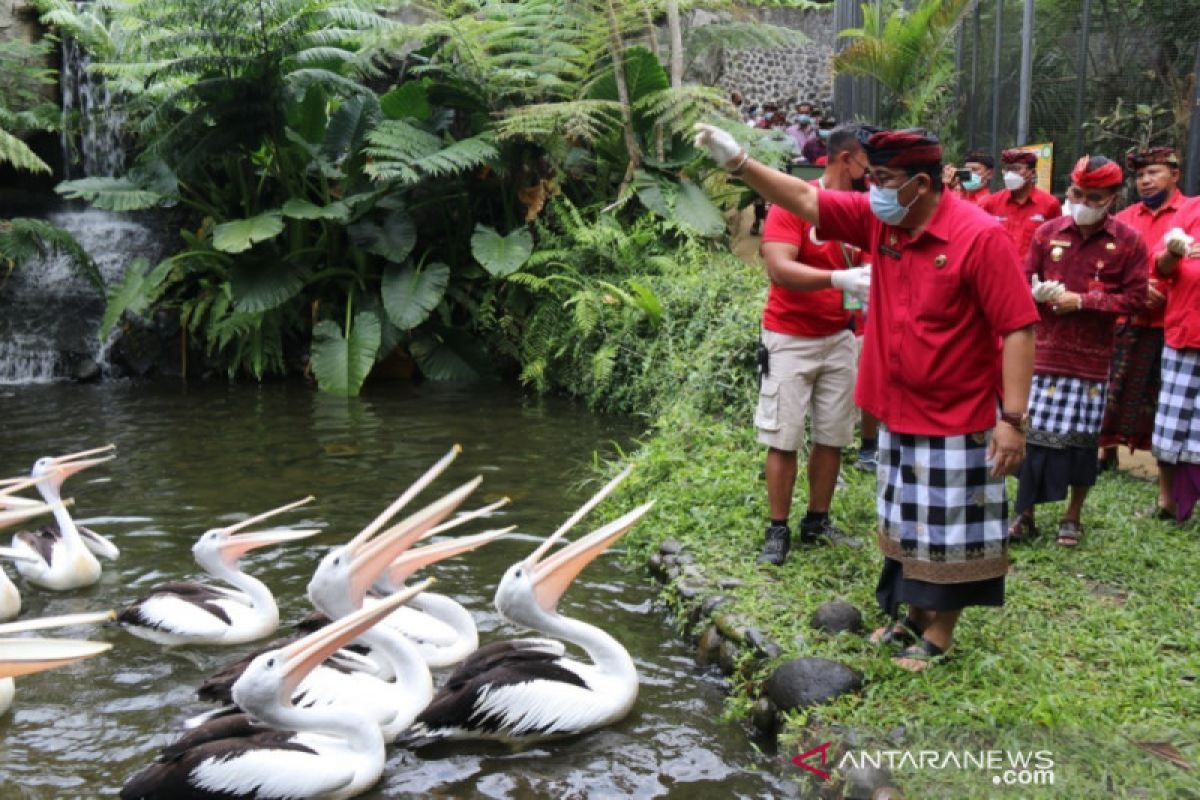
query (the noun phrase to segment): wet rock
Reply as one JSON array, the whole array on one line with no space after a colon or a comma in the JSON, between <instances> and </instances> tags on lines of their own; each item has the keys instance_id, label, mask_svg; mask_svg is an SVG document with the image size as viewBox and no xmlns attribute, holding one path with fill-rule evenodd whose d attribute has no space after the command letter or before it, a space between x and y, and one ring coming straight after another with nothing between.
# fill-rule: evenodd
<instances>
[{"instance_id":1,"label":"wet rock","mask_svg":"<svg viewBox=\"0 0 1200 800\"><path fill-rule=\"evenodd\" d=\"M716 609L721 605L728 602L729 598L723 595L718 594L710 596L704 600L701 608L702 614L706 617L711 616Z\"/></svg>"},{"instance_id":2,"label":"wet rock","mask_svg":"<svg viewBox=\"0 0 1200 800\"><path fill-rule=\"evenodd\" d=\"M696 582L704 582L704 576L701 570L693 564L687 564L682 567L681 574L685 577L691 579Z\"/></svg>"},{"instance_id":3,"label":"wet rock","mask_svg":"<svg viewBox=\"0 0 1200 800\"><path fill-rule=\"evenodd\" d=\"M847 800L873 800L877 791L888 786L892 777L888 769L864 766L850 768L845 774L845 787L843 797Z\"/></svg>"},{"instance_id":4,"label":"wet rock","mask_svg":"<svg viewBox=\"0 0 1200 800\"><path fill-rule=\"evenodd\" d=\"M653 577L661 581L667 577L662 555L658 553L654 553L649 558L647 564L648 570Z\"/></svg>"},{"instance_id":5,"label":"wet rock","mask_svg":"<svg viewBox=\"0 0 1200 800\"><path fill-rule=\"evenodd\" d=\"M889 731L886 738L893 744L900 745L906 740L906 729L904 725L898 725Z\"/></svg>"},{"instance_id":6,"label":"wet rock","mask_svg":"<svg viewBox=\"0 0 1200 800\"><path fill-rule=\"evenodd\" d=\"M822 703L846 693L858 691L863 684L859 674L843 664L825 658L799 658L786 662L778 667L767 681L766 692L772 701L782 710L801 708Z\"/></svg>"},{"instance_id":7,"label":"wet rock","mask_svg":"<svg viewBox=\"0 0 1200 800\"><path fill-rule=\"evenodd\" d=\"M717 585L719 589L726 590L740 587L745 584L742 580L733 578L725 578L718 581Z\"/></svg>"},{"instance_id":8,"label":"wet rock","mask_svg":"<svg viewBox=\"0 0 1200 800\"><path fill-rule=\"evenodd\" d=\"M759 734L765 736L774 736L778 726L778 710L768 697L760 697L753 706L750 717L752 725Z\"/></svg>"},{"instance_id":9,"label":"wet rock","mask_svg":"<svg viewBox=\"0 0 1200 800\"><path fill-rule=\"evenodd\" d=\"M833 634L844 632L859 633L863 628L863 618L861 613L853 604L843 601L832 601L824 604L817 609L813 616L811 623L814 628Z\"/></svg>"},{"instance_id":10,"label":"wet rock","mask_svg":"<svg viewBox=\"0 0 1200 800\"><path fill-rule=\"evenodd\" d=\"M694 563L695 559L691 553L681 552L674 556L675 563L681 565L686 565Z\"/></svg>"},{"instance_id":11,"label":"wet rock","mask_svg":"<svg viewBox=\"0 0 1200 800\"><path fill-rule=\"evenodd\" d=\"M713 620L716 626L723 636L729 639L739 643L743 642L746 638L747 620L743 617L733 614L717 613Z\"/></svg>"},{"instance_id":12,"label":"wet rock","mask_svg":"<svg viewBox=\"0 0 1200 800\"><path fill-rule=\"evenodd\" d=\"M756 655L760 657L772 657L771 650L779 651L778 645L776 647L760 629L750 627L745 630L744 639L747 645L752 648Z\"/></svg>"},{"instance_id":13,"label":"wet rock","mask_svg":"<svg viewBox=\"0 0 1200 800\"><path fill-rule=\"evenodd\" d=\"M686 601L693 601L699 596L699 589L688 583L681 583L676 586L676 591L681 600Z\"/></svg>"},{"instance_id":14,"label":"wet rock","mask_svg":"<svg viewBox=\"0 0 1200 800\"><path fill-rule=\"evenodd\" d=\"M720 644L718 652L718 663L722 672L726 675L733 675L737 668L737 664L740 657L740 649L736 643L727 639L723 639Z\"/></svg>"},{"instance_id":15,"label":"wet rock","mask_svg":"<svg viewBox=\"0 0 1200 800\"><path fill-rule=\"evenodd\" d=\"M680 575L680 569L675 566L669 566L666 570L666 574L669 581L672 582L676 581Z\"/></svg>"},{"instance_id":16,"label":"wet rock","mask_svg":"<svg viewBox=\"0 0 1200 800\"><path fill-rule=\"evenodd\" d=\"M665 555L672 555L680 553L683 549L682 544L677 540L668 538L662 541L659 546L659 552Z\"/></svg>"},{"instance_id":17,"label":"wet rock","mask_svg":"<svg viewBox=\"0 0 1200 800\"><path fill-rule=\"evenodd\" d=\"M72 379L77 382L92 382L98 380L102 375L100 367L95 361L90 358L83 358L74 368L72 372Z\"/></svg>"},{"instance_id":18,"label":"wet rock","mask_svg":"<svg viewBox=\"0 0 1200 800\"><path fill-rule=\"evenodd\" d=\"M723 639L715 626L710 625L702 633L697 646L697 663L701 666L707 666L718 661L720 647Z\"/></svg>"}]
</instances>

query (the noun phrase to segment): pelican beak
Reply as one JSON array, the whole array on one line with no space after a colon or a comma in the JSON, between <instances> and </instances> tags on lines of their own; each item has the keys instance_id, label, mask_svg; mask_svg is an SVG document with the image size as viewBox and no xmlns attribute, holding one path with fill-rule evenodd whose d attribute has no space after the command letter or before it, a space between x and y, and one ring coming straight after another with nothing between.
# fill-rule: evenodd
<instances>
[{"instance_id":1,"label":"pelican beak","mask_svg":"<svg viewBox=\"0 0 1200 800\"><path fill-rule=\"evenodd\" d=\"M350 565L351 581L350 589L352 602L357 606L361 604L369 588L400 553L409 547L456 509L481 482L483 477L477 477L402 520L372 540L363 542L356 536L357 545L353 551L347 546L353 560Z\"/></svg>"},{"instance_id":2,"label":"pelican beak","mask_svg":"<svg viewBox=\"0 0 1200 800\"><path fill-rule=\"evenodd\" d=\"M231 566L242 556L251 550L267 546L306 539L320 533L321 529L286 529L280 528L231 536L219 546L222 559Z\"/></svg>"},{"instance_id":3,"label":"pelican beak","mask_svg":"<svg viewBox=\"0 0 1200 800\"><path fill-rule=\"evenodd\" d=\"M59 470L55 470L47 476L40 478L22 478L6 479L0 483L0 508L14 507L23 507L42 504L41 499L18 497L15 493L35 486L46 477L59 478Z\"/></svg>"},{"instance_id":4,"label":"pelican beak","mask_svg":"<svg viewBox=\"0 0 1200 800\"><path fill-rule=\"evenodd\" d=\"M32 619L0 624L0 636L7 636L13 634L45 629L67 627L75 625L105 624L114 621L117 616L116 611L111 610L103 612L88 612Z\"/></svg>"},{"instance_id":5,"label":"pelican beak","mask_svg":"<svg viewBox=\"0 0 1200 800\"><path fill-rule=\"evenodd\" d=\"M431 467L407 489L374 520L361 531L345 546L347 551L352 554L364 543L387 524L401 509L434 480L453 462L462 449L460 445L455 444L447 454Z\"/></svg>"},{"instance_id":6,"label":"pelican beak","mask_svg":"<svg viewBox=\"0 0 1200 800\"><path fill-rule=\"evenodd\" d=\"M468 522L488 515L511 502L510 498L502 497L501 499L490 504L459 515L429 530L421 537L421 541L450 530Z\"/></svg>"},{"instance_id":7,"label":"pelican beak","mask_svg":"<svg viewBox=\"0 0 1200 800\"><path fill-rule=\"evenodd\" d=\"M41 503L0 511L0 529L8 527L53 511L53 506Z\"/></svg>"},{"instance_id":8,"label":"pelican beak","mask_svg":"<svg viewBox=\"0 0 1200 800\"><path fill-rule=\"evenodd\" d=\"M108 643L79 640L18 638L20 639L0 640L0 677L17 677L60 667L97 655L110 649L112 645Z\"/></svg>"},{"instance_id":9,"label":"pelican beak","mask_svg":"<svg viewBox=\"0 0 1200 800\"><path fill-rule=\"evenodd\" d=\"M510 533L517 526L510 526L505 528L439 542L407 551L394 560L387 569L387 578L391 586L399 587L412 575L421 569L459 554L471 551Z\"/></svg>"},{"instance_id":10,"label":"pelican beak","mask_svg":"<svg viewBox=\"0 0 1200 800\"><path fill-rule=\"evenodd\" d=\"M116 456L111 454L115 447L114 443L103 447L78 452L52 458L51 460L61 475L56 479L60 484L68 477L88 468L114 459ZM110 454L100 458L90 458L105 452Z\"/></svg>"},{"instance_id":11,"label":"pelican beak","mask_svg":"<svg viewBox=\"0 0 1200 800\"><path fill-rule=\"evenodd\" d=\"M279 653L284 662L280 697L290 698L305 676L337 650L358 637L403 604L430 586L435 580L431 578L389 596L377 604L362 608L321 628L298 641L279 649Z\"/></svg>"},{"instance_id":12,"label":"pelican beak","mask_svg":"<svg viewBox=\"0 0 1200 800\"><path fill-rule=\"evenodd\" d=\"M0 558L15 562L36 563L39 559L31 555L26 552L6 547L0 547ZM0 527L4 527L3 518L4 514L0 512Z\"/></svg>"},{"instance_id":13,"label":"pelican beak","mask_svg":"<svg viewBox=\"0 0 1200 800\"><path fill-rule=\"evenodd\" d=\"M545 548L540 548L526 560L526 567L531 575L536 600L543 610L553 614L561 597L579 572L626 532L654 505L652 501L634 509L623 516L570 544L539 562L538 558Z\"/></svg>"},{"instance_id":14,"label":"pelican beak","mask_svg":"<svg viewBox=\"0 0 1200 800\"><path fill-rule=\"evenodd\" d=\"M307 504L314 500L314 496L310 495L300 500L295 501L265 512L259 514L222 529L226 534L233 534L245 529L265 520L291 510Z\"/></svg>"}]
</instances>

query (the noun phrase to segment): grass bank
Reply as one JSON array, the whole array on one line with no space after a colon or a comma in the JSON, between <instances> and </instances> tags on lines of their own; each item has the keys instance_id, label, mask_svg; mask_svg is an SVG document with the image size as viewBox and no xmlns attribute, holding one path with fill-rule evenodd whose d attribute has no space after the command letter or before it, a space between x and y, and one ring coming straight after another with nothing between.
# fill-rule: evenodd
<instances>
[{"instance_id":1,"label":"grass bank","mask_svg":"<svg viewBox=\"0 0 1200 800\"><path fill-rule=\"evenodd\" d=\"M829 600L846 599L864 612L868 629L882 623L872 596L881 558L874 546L874 477L848 469L834 502L834 520L868 543L862 550L825 547L795 551L783 569L755 565L764 523L763 453L750 424L756 394L751 355L765 285L760 272L727 255L707 254L639 278L654 290L664 310L658 327L614 327L597 342L620 353L610 386L572 387L596 406L648 414L653 432L629 458L637 465L618 506L653 497L658 505L626 540L640 564L668 536L681 542L695 561L663 594L683 616L681 596L696 590L729 598L720 610L763 632L783 650L778 658L752 662L731 682L730 714L745 715L771 669L790 657L822 656L848 664L865 678L862 692L788 716L780 735L782 770L795 770L797 782L821 782L788 763L786 758L831 740L833 764L847 751L1007 751L1013 755L1047 750L1053 762L1053 785L1003 785L1000 771L955 768L943 755L941 768L916 767L893 752L893 781L910 797L1200 797L1200 535L1195 527L1135 519L1132 511L1154 501L1152 485L1124 474L1103 476L1085 508L1086 537L1074 552L1057 547L1049 536L1014 550L1005 608L967 610L951 659L921 675L902 672L860 635L825 635L810 627L812 611ZM1056 522L1061 508L1043 507L1042 521ZM805 488L800 482L796 506L803 508Z\"/></svg>"}]
</instances>

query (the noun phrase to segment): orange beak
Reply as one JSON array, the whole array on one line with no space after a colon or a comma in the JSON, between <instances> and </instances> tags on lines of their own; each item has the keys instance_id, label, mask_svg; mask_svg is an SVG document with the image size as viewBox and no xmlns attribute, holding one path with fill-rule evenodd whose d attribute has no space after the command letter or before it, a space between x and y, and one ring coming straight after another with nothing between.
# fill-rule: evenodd
<instances>
[{"instance_id":1,"label":"orange beak","mask_svg":"<svg viewBox=\"0 0 1200 800\"><path fill-rule=\"evenodd\" d=\"M30 505L25 505L7 510L0 511L0 529L14 525L24 521L54 511L54 506L38 502Z\"/></svg>"},{"instance_id":2,"label":"orange beak","mask_svg":"<svg viewBox=\"0 0 1200 800\"><path fill-rule=\"evenodd\" d=\"M316 498L310 495L302 499L259 514L222 529L229 538L220 545L221 557L226 563L231 565L247 552L256 548L308 538L320 533L320 529L273 529L236 535L237 532L278 515L310 503Z\"/></svg>"},{"instance_id":3,"label":"orange beak","mask_svg":"<svg viewBox=\"0 0 1200 800\"><path fill-rule=\"evenodd\" d=\"M545 543L524 562L533 582L535 598L543 610L554 614L560 599L579 572L624 534L655 504L652 500L567 546L539 562L538 558L546 547Z\"/></svg>"},{"instance_id":4,"label":"orange beak","mask_svg":"<svg viewBox=\"0 0 1200 800\"><path fill-rule=\"evenodd\" d=\"M527 560L535 562L546 552L572 527L577 523L591 510L610 494L632 471L632 464L617 475L599 491L579 508L575 513L544 541Z\"/></svg>"},{"instance_id":5,"label":"orange beak","mask_svg":"<svg viewBox=\"0 0 1200 800\"><path fill-rule=\"evenodd\" d=\"M388 579L392 586L400 586L413 574L423 568L462 553L468 552L503 537L514 530L516 526L510 526L505 528L436 543L407 551L394 560L387 569Z\"/></svg>"},{"instance_id":6,"label":"orange beak","mask_svg":"<svg viewBox=\"0 0 1200 800\"><path fill-rule=\"evenodd\" d=\"M461 446L455 444L450 451L421 476L378 516L346 545L349 552L354 552L358 547L386 525L388 521L443 472L453 461L462 450Z\"/></svg>"},{"instance_id":7,"label":"orange beak","mask_svg":"<svg viewBox=\"0 0 1200 800\"><path fill-rule=\"evenodd\" d=\"M511 502L510 498L502 497L501 499L488 505L457 516L450 520L439 525L425 533L421 538L422 541L452 529L475 519L483 517Z\"/></svg>"},{"instance_id":8,"label":"orange beak","mask_svg":"<svg viewBox=\"0 0 1200 800\"><path fill-rule=\"evenodd\" d=\"M80 640L43 639L21 638L0 640L0 677L16 677L62 667L109 650L113 646L109 643Z\"/></svg>"},{"instance_id":9,"label":"orange beak","mask_svg":"<svg viewBox=\"0 0 1200 800\"><path fill-rule=\"evenodd\" d=\"M115 448L114 443L103 447L78 452L52 458L52 462L60 474L54 480L59 486L68 477L88 468L114 459L116 455L110 455L100 458L89 458L102 453L111 453Z\"/></svg>"},{"instance_id":10,"label":"orange beak","mask_svg":"<svg viewBox=\"0 0 1200 800\"><path fill-rule=\"evenodd\" d=\"M45 629L66 627L76 625L103 624L114 621L117 615L115 611L110 610L105 612L88 612L23 620L15 622L0 624L0 636L7 636L13 634Z\"/></svg>"},{"instance_id":11,"label":"orange beak","mask_svg":"<svg viewBox=\"0 0 1200 800\"><path fill-rule=\"evenodd\" d=\"M420 583L389 596L378 604L362 608L347 616L333 621L302 639L279 650L280 656L284 661L283 671L284 679L281 686L280 697L290 698L305 676L336 651L368 630L400 606L430 586L435 580L430 578Z\"/></svg>"}]
</instances>

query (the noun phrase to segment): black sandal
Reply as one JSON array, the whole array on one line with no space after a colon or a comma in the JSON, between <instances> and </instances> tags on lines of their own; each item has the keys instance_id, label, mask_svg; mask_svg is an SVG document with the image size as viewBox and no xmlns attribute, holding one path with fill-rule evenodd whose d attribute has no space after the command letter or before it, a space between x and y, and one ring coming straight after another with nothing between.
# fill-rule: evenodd
<instances>
[{"instance_id":1,"label":"black sandal","mask_svg":"<svg viewBox=\"0 0 1200 800\"><path fill-rule=\"evenodd\" d=\"M923 672L946 656L947 651L926 639L922 636L918 642L906 648L899 654L891 659L901 668L911 672ZM921 667L915 669L899 665L900 660L908 660L924 663Z\"/></svg>"},{"instance_id":2,"label":"black sandal","mask_svg":"<svg viewBox=\"0 0 1200 800\"><path fill-rule=\"evenodd\" d=\"M906 616L883 629L878 629L872 634L870 641L874 644L884 646L908 647L915 644L923 639L922 635L924 631L923 627L910 618Z\"/></svg>"},{"instance_id":3,"label":"black sandal","mask_svg":"<svg viewBox=\"0 0 1200 800\"><path fill-rule=\"evenodd\" d=\"M1033 518L1021 514L1011 523L1008 529L1008 538L1010 544L1026 542L1040 534Z\"/></svg>"}]
</instances>

